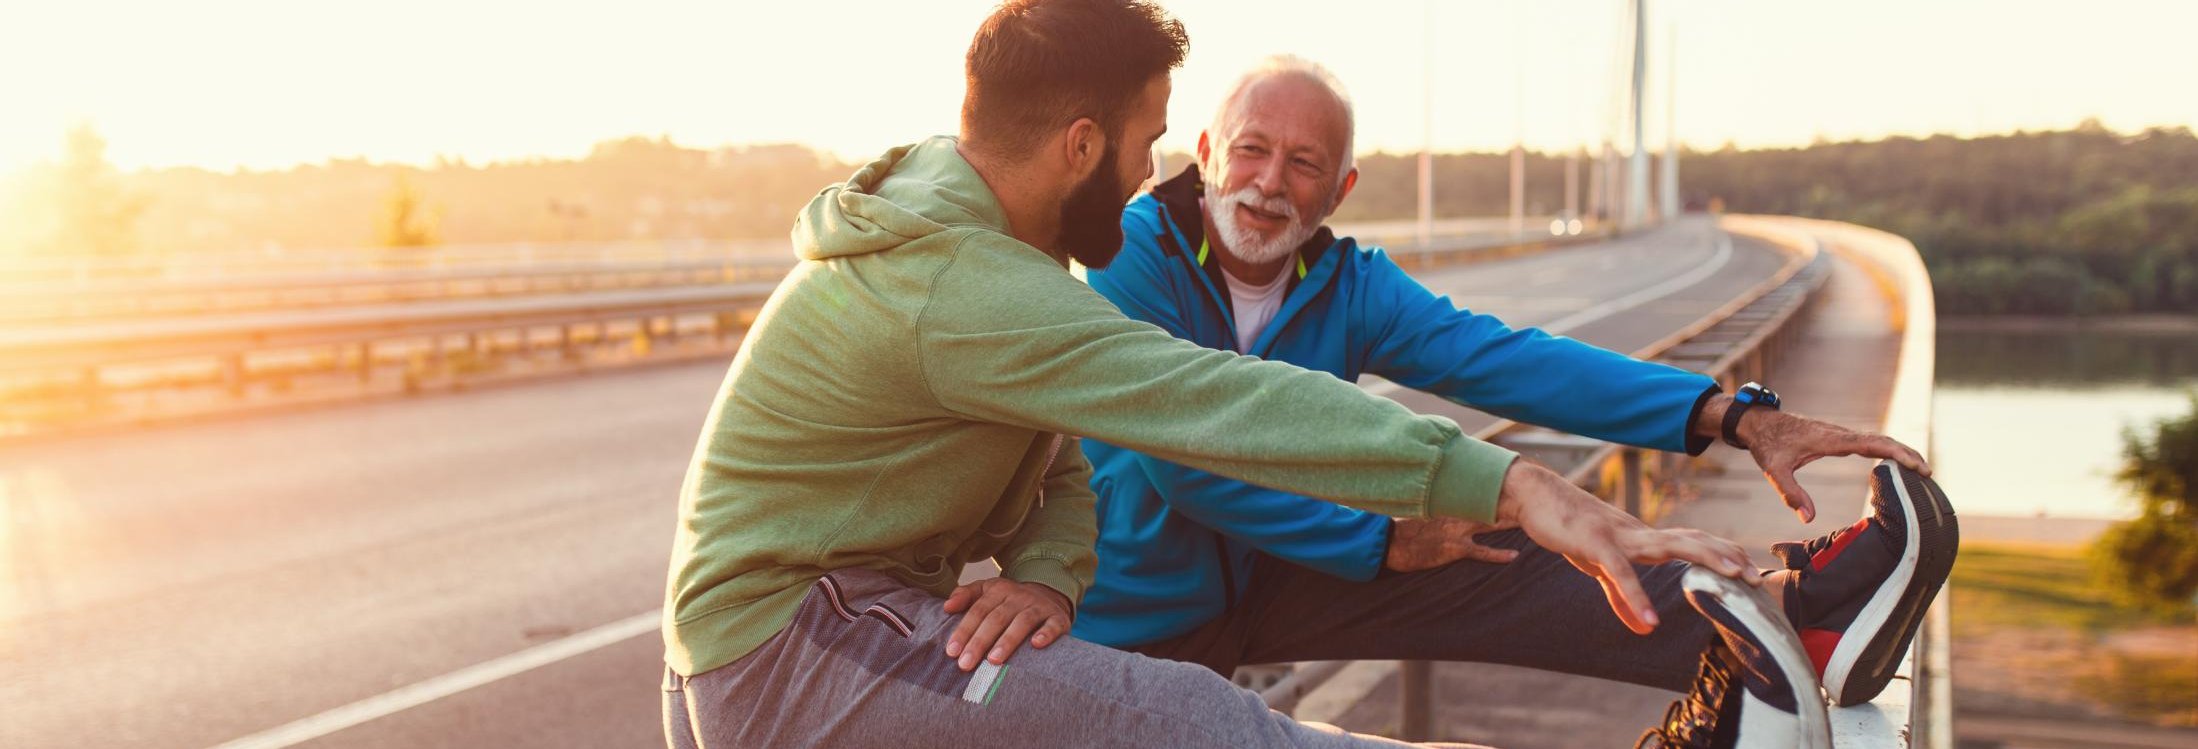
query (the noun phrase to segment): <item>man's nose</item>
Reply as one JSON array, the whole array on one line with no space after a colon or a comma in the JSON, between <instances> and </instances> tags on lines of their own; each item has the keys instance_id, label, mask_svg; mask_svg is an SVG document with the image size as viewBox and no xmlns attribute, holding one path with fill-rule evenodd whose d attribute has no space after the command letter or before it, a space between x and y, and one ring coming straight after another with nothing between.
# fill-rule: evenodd
<instances>
[{"instance_id":1,"label":"man's nose","mask_svg":"<svg viewBox=\"0 0 2198 749\"><path fill-rule=\"evenodd\" d=\"M1278 156L1266 161L1257 172L1253 184L1262 196L1275 196L1284 193L1284 175L1285 159Z\"/></svg>"}]
</instances>

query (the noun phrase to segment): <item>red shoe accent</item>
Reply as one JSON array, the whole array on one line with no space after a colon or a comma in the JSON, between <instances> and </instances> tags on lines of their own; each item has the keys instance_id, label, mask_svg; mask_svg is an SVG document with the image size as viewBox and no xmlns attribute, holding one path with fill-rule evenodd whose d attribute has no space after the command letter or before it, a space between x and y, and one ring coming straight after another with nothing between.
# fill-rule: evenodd
<instances>
[{"instance_id":1,"label":"red shoe accent","mask_svg":"<svg viewBox=\"0 0 2198 749\"><path fill-rule=\"evenodd\" d=\"M1800 630L1797 634L1809 656L1816 673L1820 679L1827 668L1828 662L1842 637L1840 632L1813 628Z\"/></svg>"},{"instance_id":2,"label":"red shoe accent","mask_svg":"<svg viewBox=\"0 0 2198 749\"><path fill-rule=\"evenodd\" d=\"M1828 546L1811 557L1811 567L1813 571L1822 571L1824 567L1838 557L1850 543L1864 531L1870 518L1863 518L1843 532L1836 533Z\"/></svg>"}]
</instances>

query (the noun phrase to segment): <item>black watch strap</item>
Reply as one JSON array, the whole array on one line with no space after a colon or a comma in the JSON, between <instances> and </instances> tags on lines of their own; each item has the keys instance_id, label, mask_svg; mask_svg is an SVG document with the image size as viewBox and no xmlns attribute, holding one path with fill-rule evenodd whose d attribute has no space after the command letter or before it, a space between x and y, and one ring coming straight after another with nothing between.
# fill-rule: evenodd
<instances>
[{"instance_id":1,"label":"black watch strap","mask_svg":"<svg viewBox=\"0 0 2198 749\"><path fill-rule=\"evenodd\" d=\"M1781 400L1775 392L1754 382L1749 382L1736 389L1733 401L1725 413L1721 426L1721 437L1724 442L1736 448L1744 450L1750 449L1738 437L1737 428L1744 414L1752 408L1761 407L1777 410L1781 409Z\"/></svg>"},{"instance_id":2,"label":"black watch strap","mask_svg":"<svg viewBox=\"0 0 2198 749\"><path fill-rule=\"evenodd\" d=\"M1724 442L1735 448L1743 450L1750 449L1742 443L1737 434L1737 427L1744 413L1757 404L1736 398L1728 407L1723 419L1721 429L1721 437Z\"/></svg>"}]
</instances>

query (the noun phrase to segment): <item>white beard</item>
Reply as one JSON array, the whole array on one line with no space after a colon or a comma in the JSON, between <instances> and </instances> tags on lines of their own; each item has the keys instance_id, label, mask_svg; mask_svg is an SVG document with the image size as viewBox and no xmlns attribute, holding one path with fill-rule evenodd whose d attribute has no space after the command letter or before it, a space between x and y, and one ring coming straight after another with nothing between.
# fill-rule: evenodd
<instances>
[{"instance_id":1,"label":"white beard","mask_svg":"<svg viewBox=\"0 0 2198 749\"><path fill-rule=\"evenodd\" d=\"M1311 237L1318 227L1303 219L1289 202L1283 198L1263 199L1255 188L1248 186L1232 194L1222 195L1216 181L1208 180L1206 184L1206 209L1228 251L1243 261L1256 265L1268 263L1288 255ZM1260 210L1285 216L1289 221L1279 235L1269 238L1239 223L1236 209L1239 204L1248 204Z\"/></svg>"}]
</instances>

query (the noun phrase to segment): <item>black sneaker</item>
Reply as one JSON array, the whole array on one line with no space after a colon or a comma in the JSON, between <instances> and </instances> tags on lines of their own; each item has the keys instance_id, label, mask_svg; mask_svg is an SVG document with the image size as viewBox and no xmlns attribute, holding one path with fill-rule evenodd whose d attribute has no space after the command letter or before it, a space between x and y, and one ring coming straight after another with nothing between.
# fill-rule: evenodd
<instances>
[{"instance_id":1,"label":"black sneaker","mask_svg":"<svg viewBox=\"0 0 2198 749\"><path fill-rule=\"evenodd\" d=\"M1828 693L1842 707L1873 700L1893 678L1931 603L1950 573L1958 549L1958 525L1950 503L1934 481L1887 461L1880 461L1872 470L1872 493L1866 517L1851 526L1808 542L1776 544L1772 550L1796 573L1785 586L1784 607Z\"/></svg>"},{"instance_id":2,"label":"black sneaker","mask_svg":"<svg viewBox=\"0 0 2198 749\"><path fill-rule=\"evenodd\" d=\"M1761 590L1696 566L1687 570L1681 581L1689 602L1716 626L1720 639L1706 648L1698 676L1689 694L1669 707L1660 726L1644 733L1635 748L1661 747L1695 749L1830 749L1831 743L1826 707L1802 647L1787 622Z\"/></svg>"}]
</instances>

